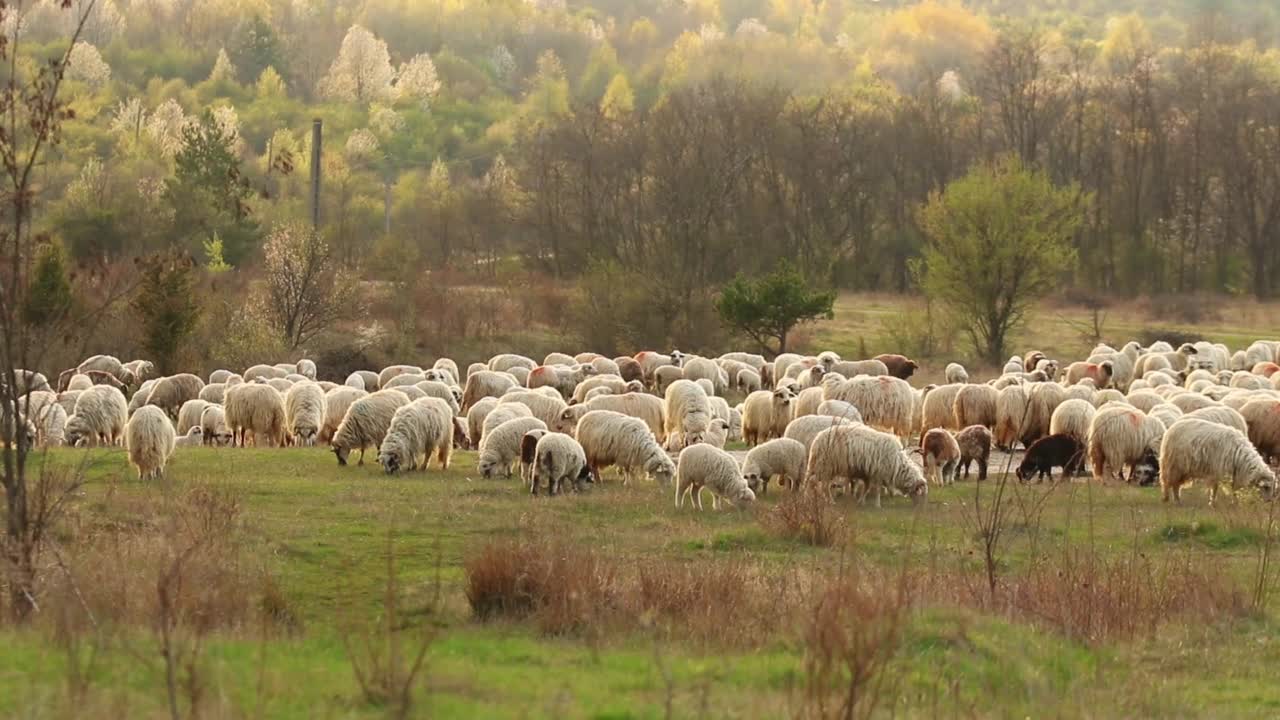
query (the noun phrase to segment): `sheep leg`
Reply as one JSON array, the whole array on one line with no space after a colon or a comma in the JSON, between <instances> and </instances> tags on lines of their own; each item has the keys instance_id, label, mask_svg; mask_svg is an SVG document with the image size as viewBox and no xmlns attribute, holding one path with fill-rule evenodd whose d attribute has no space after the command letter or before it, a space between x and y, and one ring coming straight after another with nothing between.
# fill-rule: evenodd
<instances>
[{"instance_id":1,"label":"sheep leg","mask_svg":"<svg viewBox=\"0 0 1280 720\"><path fill-rule=\"evenodd\" d=\"M712 500L713 510L719 510L719 504L718 495L713 492L712 495Z\"/></svg>"},{"instance_id":2,"label":"sheep leg","mask_svg":"<svg viewBox=\"0 0 1280 720\"><path fill-rule=\"evenodd\" d=\"M699 511L703 511L702 496L703 486L699 485L694 485L695 489L694 494L695 494L696 506Z\"/></svg>"}]
</instances>

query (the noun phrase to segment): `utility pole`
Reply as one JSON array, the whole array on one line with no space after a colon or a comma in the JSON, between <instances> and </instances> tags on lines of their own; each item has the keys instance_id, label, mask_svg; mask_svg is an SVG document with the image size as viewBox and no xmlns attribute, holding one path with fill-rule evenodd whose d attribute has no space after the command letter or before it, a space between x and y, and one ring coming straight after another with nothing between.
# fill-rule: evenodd
<instances>
[{"instance_id":1,"label":"utility pole","mask_svg":"<svg viewBox=\"0 0 1280 720\"><path fill-rule=\"evenodd\" d=\"M311 151L311 205L313 229L319 231L320 222L321 155L322 145L322 120L317 118L313 120Z\"/></svg>"}]
</instances>

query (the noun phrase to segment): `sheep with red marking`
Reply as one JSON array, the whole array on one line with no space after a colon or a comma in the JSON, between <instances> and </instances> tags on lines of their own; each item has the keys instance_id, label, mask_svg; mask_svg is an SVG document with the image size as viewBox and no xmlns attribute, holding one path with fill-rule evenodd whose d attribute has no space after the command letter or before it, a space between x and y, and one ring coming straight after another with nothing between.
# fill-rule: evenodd
<instances>
[{"instance_id":1,"label":"sheep with red marking","mask_svg":"<svg viewBox=\"0 0 1280 720\"><path fill-rule=\"evenodd\" d=\"M1094 479L1099 481L1119 475L1123 478L1123 471L1128 467L1131 479L1134 467L1146 451L1158 449L1166 428L1160 420L1149 416L1129 405L1107 405L1098 410L1090 426L1088 441L1088 455Z\"/></svg>"}]
</instances>

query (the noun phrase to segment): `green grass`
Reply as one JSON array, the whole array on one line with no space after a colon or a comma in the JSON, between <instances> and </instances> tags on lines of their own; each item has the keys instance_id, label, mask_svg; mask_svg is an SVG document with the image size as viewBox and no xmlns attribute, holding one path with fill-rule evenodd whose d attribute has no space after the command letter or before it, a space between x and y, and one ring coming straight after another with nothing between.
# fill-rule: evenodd
<instances>
[{"instance_id":1,"label":"green grass","mask_svg":"<svg viewBox=\"0 0 1280 720\"><path fill-rule=\"evenodd\" d=\"M270 572L298 625L292 634L264 636L253 624L214 633L206 652L206 701L219 715L293 718L384 716L387 710L362 700L336 627L342 617L376 618L382 607L388 530L393 532L407 623L439 626L415 710L422 717L663 717L669 693L676 717L780 717L795 711L804 681L803 649L795 631L804 618L777 615L777 640L747 647L688 641L678 631L654 634L640 628L597 636L545 637L531 621L476 622L462 590L466 558L493 539L552 536L617 560L619 567L656 559L678 563L741 562L758 568L828 575L855 558L887 571L903 567L978 568L971 514L975 483L935 490L921 509L892 499L880 510L838 501L855 537L850 549L819 549L773 535L755 517L784 496L779 490L748 511L675 510L671 491L642 482L624 488L615 479L580 496L532 498L513 482L478 479L473 453L456 453L452 470L387 478L371 464L340 469L326 450L180 450L169 469L169 486L139 484L118 450L94 451L86 466L90 482L76 506L77 523L136 522L138 509L161 502L174 488L199 483L229 488L243 503L247 554ZM986 717L1067 716L1254 716L1275 714L1280 695L1269 670L1280 657L1280 628L1267 613L1246 621L1166 625L1156 636L1093 644L1076 641L1032 620L928 601L908 620L893 671L895 714L921 718L945 711ZM1104 555L1189 553L1208 558L1244 587L1253 575L1265 514L1251 497L1210 509L1202 492L1185 492L1183 506L1164 505L1154 489L1079 484L1019 488L1001 571L1015 574L1071 544L1096 547ZM44 623L0 630L0 717L76 713L65 692L66 658ZM122 627L94 666L89 704L101 716L151 717L164 713L163 683L152 637L145 627ZM438 572L442 601L436 615L425 614ZM80 452L59 451L54 463L80 462ZM1040 520L1023 514L1043 499Z\"/></svg>"}]
</instances>

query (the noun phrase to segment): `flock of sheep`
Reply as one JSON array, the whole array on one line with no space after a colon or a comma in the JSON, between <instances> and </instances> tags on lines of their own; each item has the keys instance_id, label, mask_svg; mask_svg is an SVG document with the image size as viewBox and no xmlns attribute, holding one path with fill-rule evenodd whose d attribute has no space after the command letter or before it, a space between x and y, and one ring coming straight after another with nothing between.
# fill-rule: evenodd
<instances>
[{"instance_id":1,"label":"flock of sheep","mask_svg":"<svg viewBox=\"0 0 1280 720\"><path fill-rule=\"evenodd\" d=\"M1214 343L1098 346L1087 360L1064 366L1036 350L1010 359L1002 374L986 383L972 382L960 364L946 366L946 385L912 388L916 363L898 354L848 362L836 354L763 356L736 352L713 358L645 351L629 357L553 353L541 361L506 353L465 369L445 357L428 367L405 365L352 373L342 384L319 380L312 361L214 371L207 382L189 373L157 378L153 364L98 355L61 374L54 388L40 372L18 371L22 399L5 428L24 427L30 444L86 446L124 444L141 479L160 477L176 447L188 446L330 446L341 466L372 447L385 473L426 469L433 457L447 470L454 448L475 449L481 477L519 475L529 492L558 494L567 482L577 491L615 465L626 483L644 475L674 489L677 508L688 496L700 510L703 489L712 491L713 506L751 502L775 479L794 488L806 485L827 493L840 485L874 497L877 507L885 493L923 499L930 483L950 483L976 463L979 481L986 478L991 448L1027 448L1016 475L1023 480L1081 473L1087 463L1096 480L1118 477L1139 484L1161 483L1164 499L1179 499L1181 487L1194 479L1207 483L1212 504L1219 482L1274 490L1276 478L1268 463L1280 453L1280 342L1259 341L1234 354ZM751 448L741 463L724 449L726 442L742 438ZM734 407L725 397L730 394L745 398Z\"/></svg>"}]
</instances>

